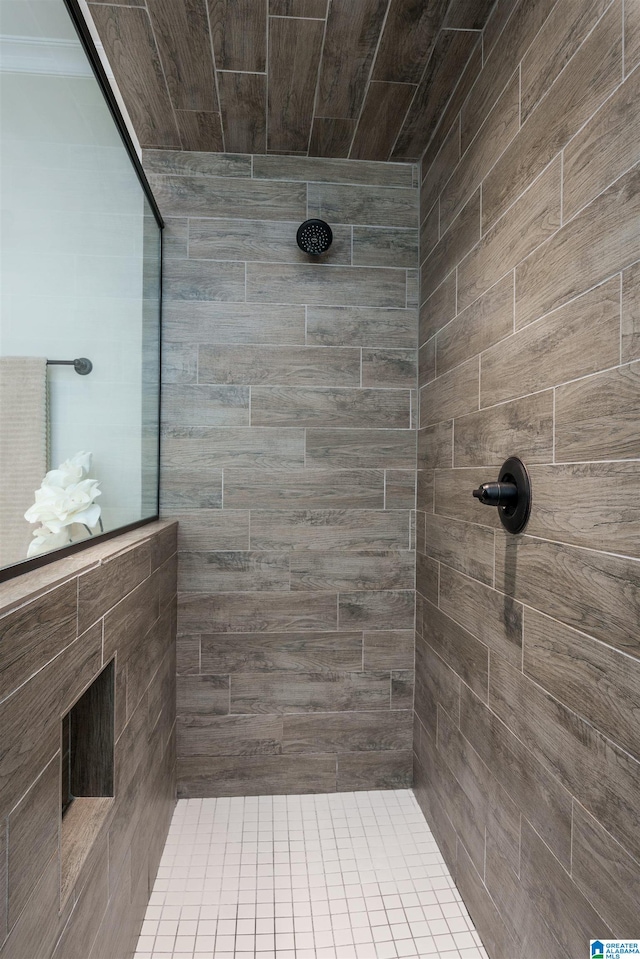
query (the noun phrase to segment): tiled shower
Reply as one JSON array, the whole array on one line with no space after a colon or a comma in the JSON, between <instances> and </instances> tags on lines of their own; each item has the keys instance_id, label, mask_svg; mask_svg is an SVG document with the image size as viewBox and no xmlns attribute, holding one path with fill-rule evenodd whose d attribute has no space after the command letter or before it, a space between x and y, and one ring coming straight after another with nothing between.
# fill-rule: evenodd
<instances>
[{"instance_id":1,"label":"tiled shower","mask_svg":"<svg viewBox=\"0 0 640 959\"><path fill-rule=\"evenodd\" d=\"M640 938L640 0L171 0L88 3L92 28L139 145L142 166L163 218L162 377L160 520L3 583L0 622L0 770L0 957L6 959L530 959L537 955L614 959L612 942ZM89 854L73 866L57 796L57 723L114 655L114 808L94 825ZM498 512L470 495L515 455L527 466L532 492L531 517L523 533L505 532ZM326 220L334 233L330 250L315 260L296 246L296 229L308 217Z\"/></svg>"},{"instance_id":2,"label":"tiled shower","mask_svg":"<svg viewBox=\"0 0 640 959\"><path fill-rule=\"evenodd\" d=\"M416 168L411 165L269 156L225 157L163 151L150 151L142 156L166 218L164 317L163 513L179 522L178 724L180 797L407 787L411 783L413 678L416 367L418 233ZM334 243L320 265L309 265L306 253L291 254L291 238L306 216L322 216L333 223Z\"/></svg>"}]
</instances>

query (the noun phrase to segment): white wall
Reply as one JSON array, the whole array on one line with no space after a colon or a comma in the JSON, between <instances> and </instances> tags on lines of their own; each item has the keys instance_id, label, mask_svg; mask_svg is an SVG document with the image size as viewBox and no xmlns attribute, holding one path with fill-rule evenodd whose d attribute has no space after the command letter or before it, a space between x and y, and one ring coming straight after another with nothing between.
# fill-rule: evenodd
<instances>
[{"instance_id":1,"label":"white wall","mask_svg":"<svg viewBox=\"0 0 640 959\"><path fill-rule=\"evenodd\" d=\"M50 367L51 466L82 449L94 452L94 474L101 482L105 526L109 529L141 518L141 398L143 236L144 198L134 171L80 45L61 0L0 0L2 39L0 177L1 214L0 255L1 298L0 345L1 355L35 355L58 359L88 356L95 366L90 376L79 376L70 368Z\"/></svg>"}]
</instances>

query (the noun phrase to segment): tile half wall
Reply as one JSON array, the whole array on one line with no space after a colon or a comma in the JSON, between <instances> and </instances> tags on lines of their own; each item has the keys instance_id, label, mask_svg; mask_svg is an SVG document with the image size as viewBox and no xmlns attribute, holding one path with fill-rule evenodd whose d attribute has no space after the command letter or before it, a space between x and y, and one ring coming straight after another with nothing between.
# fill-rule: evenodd
<instances>
[{"instance_id":1,"label":"tile half wall","mask_svg":"<svg viewBox=\"0 0 640 959\"><path fill-rule=\"evenodd\" d=\"M418 219L417 168L409 164L149 151L142 158L166 222L165 242L162 515L179 520L178 755L179 796L188 797L307 792L403 787L411 784L413 675ZM333 246L317 263L297 248L295 237L300 222L315 215L328 220L334 232Z\"/></svg>"}]
</instances>

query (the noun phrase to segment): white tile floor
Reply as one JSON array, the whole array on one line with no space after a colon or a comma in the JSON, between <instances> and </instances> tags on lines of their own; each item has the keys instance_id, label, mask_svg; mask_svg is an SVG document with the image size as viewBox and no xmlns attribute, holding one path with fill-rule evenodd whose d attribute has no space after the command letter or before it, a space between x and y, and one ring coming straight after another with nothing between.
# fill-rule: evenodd
<instances>
[{"instance_id":1,"label":"white tile floor","mask_svg":"<svg viewBox=\"0 0 640 959\"><path fill-rule=\"evenodd\" d=\"M410 789L321 795L182 800L178 803L140 937L135 959L377 959L412 957L443 959L488 959L429 828Z\"/></svg>"}]
</instances>

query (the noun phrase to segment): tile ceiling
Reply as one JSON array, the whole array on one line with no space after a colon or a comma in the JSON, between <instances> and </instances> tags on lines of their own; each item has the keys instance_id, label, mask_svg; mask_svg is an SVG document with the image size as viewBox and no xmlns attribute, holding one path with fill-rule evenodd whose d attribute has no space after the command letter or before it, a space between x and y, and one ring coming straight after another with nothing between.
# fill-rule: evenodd
<instances>
[{"instance_id":1,"label":"tile ceiling","mask_svg":"<svg viewBox=\"0 0 640 959\"><path fill-rule=\"evenodd\" d=\"M145 147L239 153L271 153L381 160L417 160L421 155L462 68L471 56L481 57L481 31L495 0L116 0L110 3L90 2L90 9L141 144Z\"/></svg>"}]
</instances>

